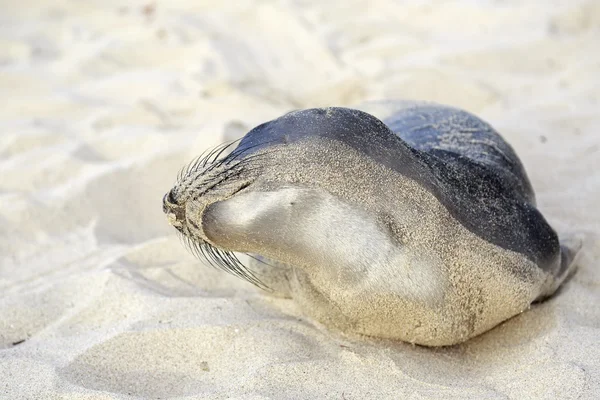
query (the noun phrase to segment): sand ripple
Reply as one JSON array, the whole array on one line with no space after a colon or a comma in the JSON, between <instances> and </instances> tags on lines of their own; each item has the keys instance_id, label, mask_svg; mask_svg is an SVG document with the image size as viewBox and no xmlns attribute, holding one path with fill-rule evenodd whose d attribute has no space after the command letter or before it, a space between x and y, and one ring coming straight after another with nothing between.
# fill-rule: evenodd
<instances>
[{"instance_id":1,"label":"sand ripple","mask_svg":"<svg viewBox=\"0 0 600 400\"><path fill-rule=\"evenodd\" d=\"M240 398L429 399L600 399L600 241L600 113L600 51L600 6L593 0L530 2L418 1L241 1L237 2L181 1L159 3L131 2L83 2L23 0L4 5L0 18L0 87L4 96L0 118L0 399ZM266 297L247 284L202 265L181 247L161 212L161 200L182 165L208 147L235 138L257 124L295 108L323 105L352 105L364 100L399 97L437 101L465 108L486 117L513 144L529 172L543 212L560 232L580 232L587 236L579 271L557 297L462 345L446 349L426 349L403 344L343 337L307 323L291 301Z\"/></svg>"}]
</instances>

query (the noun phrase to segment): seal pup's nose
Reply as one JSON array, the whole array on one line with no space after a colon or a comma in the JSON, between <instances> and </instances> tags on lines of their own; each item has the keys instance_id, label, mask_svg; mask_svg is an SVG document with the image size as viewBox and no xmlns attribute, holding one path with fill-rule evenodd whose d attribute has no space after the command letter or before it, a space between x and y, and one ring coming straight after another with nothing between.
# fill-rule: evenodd
<instances>
[{"instance_id":1,"label":"seal pup's nose","mask_svg":"<svg viewBox=\"0 0 600 400\"><path fill-rule=\"evenodd\" d=\"M177 204L177 202L172 190L164 195L163 200L163 211L167 216L169 224L180 230L185 220L185 209L184 205Z\"/></svg>"}]
</instances>

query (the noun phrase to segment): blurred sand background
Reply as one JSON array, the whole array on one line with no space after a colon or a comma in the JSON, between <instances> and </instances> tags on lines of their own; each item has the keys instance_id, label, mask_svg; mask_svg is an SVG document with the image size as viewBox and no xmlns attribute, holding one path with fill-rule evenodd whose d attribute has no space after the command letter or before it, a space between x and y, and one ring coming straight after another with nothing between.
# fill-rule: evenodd
<instances>
[{"instance_id":1,"label":"blurred sand background","mask_svg":"<svg viewBox=\"0 0 600 400\"><path fill-rule=\"evenodd\" d=\"M600 399L600 171L600 1L389 1L192 1L146 2L1 0L0 7L0 399L131 399L135 398L236 399ZM491 122L517 150L537 191L539 207L559 232L582 232L587 238L578 273L553 299L458 347L430 349L403 344L350 338L317 327L305 319L291 301L269 298L247 283L207 267L184 251L161 211L162 196L171 186L180 167L206 148L240 136L255 125L294 109L325 105L351 106L366 100L389 98L426 99L465 108Z\"/></svg>"}]
</instances>

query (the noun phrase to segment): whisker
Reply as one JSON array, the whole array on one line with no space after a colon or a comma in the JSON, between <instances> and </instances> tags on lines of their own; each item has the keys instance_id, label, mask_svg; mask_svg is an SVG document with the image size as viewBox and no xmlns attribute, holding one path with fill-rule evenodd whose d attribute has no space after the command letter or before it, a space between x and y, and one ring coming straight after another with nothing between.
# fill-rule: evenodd
<instances>
[{"instance_id":1,"label":"whisker","mask_svg":"<svg viewBox=\"0 0 600 400\"><path fill-rule=\"evenodd\" d=\"M196 258L203 259L214 268L222 270L246 281L264 290L270 290L254 273L245 266L233 252L219 249L206 242L194 240L182 234L185 245Z\"/></svg>"},{"instance_id":2,"label":"whisker","mask_svg":"<svg viewBox=\"0 0 600 400\"><path fill-rule=\"evenodd\" d=\"M214 158L215 154L218 154L225 148L230 145L227 143L223 143L214 147L204 158L202 165L204 168L209 162L214 162Z\"/></svg>"},{"instance_id":3,"label":"whisker","mask_svg":"<svg viewBox=\"0 0 600 400\"><path fill-rule=\"evenodd\" d=\"M229 164L239 157L249 152L249 151L258 147L267 145L272 143L275 141L265 141L267 142L262 142L257 144L246 147L240 150L236 149L226 157L223 161Z\"/></svg>"},{"instance_id":4,"label":"whisker","mask_svg":"<svg viewBox=\"0 0 600 400\"><path fill-rule=\"evenodd\" d=\"M255 260L256 261L268 266L275 268L277 268L277 267L258 258L258 257L251 255L253 254L245 253L246 255L247 256Z\"/></svg>"},{"instance_id":5,"label":"whisker","mask_svg":"<svg viewBox=\"0 0 600 400\"><path fill-rule=\"evenodd\" d=\"M212 163L213 163L220 158L221 154L222 154L233 145L241 139L237 139L239 140L235 140L228 143L224 143L222 146L222 148L213 158Z\"/></svg>"},{"instance_id":6,"label":"whisker","mask_svg":"<svg viewBox=\"0 0 600 400\"><path fill-rule=\"evenodd\" d=\"M200 156L196 157L181 169L177 175L177 182L180 182L196 172L210 164L210 167L205 172L210 171L221 164L222 160L226 160L227 156L220 158L223 153L241 139L238 139L233 141L220 144L213 148L204 150Z\"/></svg>"},{"instance_id":7,"label":"whisker","mask_svg":"<svg viewBox=\"0 0 600 400\"><path fill-rule=\"evenodd\" d=\"M267 150L253 154L254 150L274 141L268 141L247 146L241 149L235 148L227 154L226 152L242 139L221 144L205 151L199 156L195 158L180 170L177 176L177 184L185 183L186 187L181 191L188 191L192 195L187 198L196 199L229 180L238 181L243 184L255 174L263 169L264 165L256 164L257 160L272 152ZM183 245L197 258L205 260L210 266L224 271L245 280L261 289L270 290L256 274L240 261L234 252L217 248L203 240L178 231L178 236ZM248 255L252 258L269 266L269 264L253 256Z\"/></svg>"}]
</instances>

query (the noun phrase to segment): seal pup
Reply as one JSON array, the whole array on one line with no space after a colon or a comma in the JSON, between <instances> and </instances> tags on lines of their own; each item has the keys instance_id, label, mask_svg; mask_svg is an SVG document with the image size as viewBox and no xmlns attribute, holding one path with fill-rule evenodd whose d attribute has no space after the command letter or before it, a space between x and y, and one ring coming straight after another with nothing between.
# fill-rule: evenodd
<instances>
[{"instance_id":1,"label":"seal pup","mask_svg":"<svg viewBox=\"0 0 600 400\"><path fill-rule=\"evenodd\" d=\"M176 185L163 197L163 210L192 250L219 267L262 287L274 289L294 298L309 315L324 324L346 331L430 346L451 345L465 341L528 309L531 303L551 295L574 269L574 258L581 245L561 245L557 235L536 208L533 189L515 152L490 125L466 111L430 103L398 102L383 121L361 110L333 107L295 111L256 127L244 136L233 151L223 157L230 147L221 146L181 171ZM248 268L232 252L248 253L254 260Z\"/></svg>"}]
</instances>

